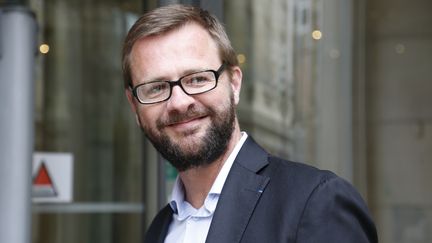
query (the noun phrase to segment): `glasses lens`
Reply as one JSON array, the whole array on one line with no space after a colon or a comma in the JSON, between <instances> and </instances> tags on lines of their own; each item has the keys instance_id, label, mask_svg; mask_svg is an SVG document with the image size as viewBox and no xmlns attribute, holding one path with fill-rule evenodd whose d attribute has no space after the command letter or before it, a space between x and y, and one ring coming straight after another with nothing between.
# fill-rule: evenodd
<instances>
[{"instance_id":1,"label":"glasses lens","mask_svg":"<svg viewBox=\"0 0 432 243\"><path fill-rule=\"evenodd\" d=\"M212 89L216 86L216 78L214 72L210 71L203 71L205 72L200 72L188 75L182 78L181 81L182 86L187 93L190 94L195 94L202 93L208 91Z\"/></svg>"},{"instance_id":2,"label":"glasses lens","mask_svg":"<svg viewBox=\"0 0 432 243\"><path fill-rule=\"evenodd\" d=\"M150 82L137 87L136 93L139 100L144 103L152 103L161 101L169 97L170 91L170 86L168 82L162 81L157 81L155 82Z\"/></svg>"}]
</instances>

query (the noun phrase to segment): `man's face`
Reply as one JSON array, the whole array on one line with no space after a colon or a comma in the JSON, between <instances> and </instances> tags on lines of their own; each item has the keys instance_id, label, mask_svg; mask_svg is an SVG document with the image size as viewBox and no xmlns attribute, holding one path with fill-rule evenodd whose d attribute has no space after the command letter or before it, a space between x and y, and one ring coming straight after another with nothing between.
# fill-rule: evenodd
<instances>
[{"instance_id":1,"label":"man's face","mask_svg":"<svg viewBox=\"0 0 432 243\"><path fill-rule=\"evenodd\" d=\"M190 96L184 93L180 86L174 86L170 99L164 102L150 105L141 105L132 96L131 91L126 91L129 100L136 114L141 127L158 151L180 171L208 164L216 160L225 152L236 124L235 108L238 103L241 81L241 70L234 66L232 78L226 70L221 74L216 88L206 93ZM196 24L188 24L181 28L160 36L150 37L139 40L132 49L131 60L132 81L134 86L146 82L157 80L176 80L189 73L211 69L216 70L222 65L216 44L202 27Z\"/></svg>"}]
</instances>

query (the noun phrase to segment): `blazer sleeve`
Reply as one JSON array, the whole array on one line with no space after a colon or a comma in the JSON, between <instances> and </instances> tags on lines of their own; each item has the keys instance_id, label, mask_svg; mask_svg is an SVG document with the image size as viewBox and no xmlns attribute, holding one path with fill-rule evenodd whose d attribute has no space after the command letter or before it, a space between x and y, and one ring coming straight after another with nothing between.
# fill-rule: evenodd
<instances>
[{"instance_id":1,"label":"blazer sleeve","mask_svg":"<svg viewBox=\"0 0 432 243\"><path fill-rule=\"evenodd\" d=\"M301 243L312 242L339 242L362 243L370 242L374 243L378 242L376 230L373 222L369 215L366 205L358 193L349 183L338 177L331 177L318 184L310 195L305 206L298 226L297 235L297 242Z\"/></svg>"}]
</instances>

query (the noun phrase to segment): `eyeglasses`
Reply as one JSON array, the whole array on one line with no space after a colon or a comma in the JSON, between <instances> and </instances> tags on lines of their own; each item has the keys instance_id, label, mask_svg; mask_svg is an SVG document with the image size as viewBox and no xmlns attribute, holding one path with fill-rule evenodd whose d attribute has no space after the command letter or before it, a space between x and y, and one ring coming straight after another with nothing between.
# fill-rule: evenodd
<instances>
[{"instance_id":1,"label":"eyeglasses","mask_svg":"<svg viewBox=\"0 0 432 243\"><path fill-rule=\"evenodd\" d=\"M141 104L152 104L162 102L168 100L171 96L173 87L177 85L181 87L181 88L186 94L191 95L201 94L207 92L216 88L218 81L219 76L222 74L227 64L223 63L218 69L217 71L212 70L208 70L196 72L183 76L179 80L175 81L152 81L137 85L132 89L132 93Z\"/></svg>"}]
</instances>

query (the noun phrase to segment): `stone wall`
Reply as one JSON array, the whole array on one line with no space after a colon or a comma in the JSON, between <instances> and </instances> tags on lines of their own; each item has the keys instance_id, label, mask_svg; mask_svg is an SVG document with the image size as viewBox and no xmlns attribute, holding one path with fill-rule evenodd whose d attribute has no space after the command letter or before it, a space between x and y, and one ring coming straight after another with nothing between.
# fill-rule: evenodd
<instances>
[{"instance_id":1,"label":"stone wall","mask_svg":"<svg viewBox=\"0 0 432 243\"><path fill-rule=\"evenodd\" d=\"M395 0L372 0L368 2L367 15L367 71L368 147L368 159L372 167L371 171L373 175L372 188L372 208L379 227L381 242L387 243L421 243L432 242L432 195L430 187L432 183L432 76L432 2L428 0L415 0L411 1Z\"/></svg>"}]
</instances>

